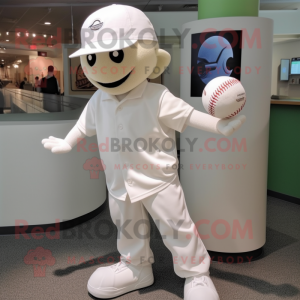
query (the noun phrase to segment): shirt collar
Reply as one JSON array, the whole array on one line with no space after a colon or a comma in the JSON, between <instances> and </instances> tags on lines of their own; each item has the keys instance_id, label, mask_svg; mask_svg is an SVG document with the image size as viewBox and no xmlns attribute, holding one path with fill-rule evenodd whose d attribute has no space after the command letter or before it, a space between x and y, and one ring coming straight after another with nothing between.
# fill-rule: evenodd
<instances>
[{"instance_id":1,"label":"shirt collar","mask_svg":"<svg viewBox=\"0 0 300 300\"><path fill-rule=\"evenodd\" d=\"M143 82L129 92L126 96L120 103L122 103L126 100L132 99L136 99L142 97L148 83L147 79L146 81L145 79ZM105 92L104 91L102 95L102 99L103 101L110 100L116 100L118 103L119 101L115 95L112 95Z\"/></svg>"}]
</instances>

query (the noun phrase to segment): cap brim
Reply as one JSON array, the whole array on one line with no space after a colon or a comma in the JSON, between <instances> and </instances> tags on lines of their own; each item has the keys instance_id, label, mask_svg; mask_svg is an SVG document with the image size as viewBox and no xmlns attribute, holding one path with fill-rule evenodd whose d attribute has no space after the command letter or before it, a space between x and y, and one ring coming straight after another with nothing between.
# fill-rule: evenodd
<instances>
[{"instance_id":1,"label":"cap brim","mask_svg":"<svg viewBox=\"0 0 300 300\"><path fill-rule=\"evenodd\" d=\"M131 41L124 40L120 40L110 41L110 44L106 45L104 44L100 45L99 43L93 44L87 44L85 48L81 48L69 56L69 58L80 57L78 56L104 52L109 52L117 50L120 50L131 46L137 42L137 38L136 40L129 40Z\"/></svg>"}]
</instances>

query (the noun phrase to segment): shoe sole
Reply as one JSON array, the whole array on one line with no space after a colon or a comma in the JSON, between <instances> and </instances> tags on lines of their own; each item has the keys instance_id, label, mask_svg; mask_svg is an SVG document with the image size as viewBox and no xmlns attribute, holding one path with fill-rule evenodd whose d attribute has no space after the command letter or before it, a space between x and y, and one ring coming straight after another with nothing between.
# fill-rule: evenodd
<instances>
[{"instance_id":1,"label":"shoe sole","mask_svg":"<svg viewBox=\"0 0 300 300\"><path fill-rule=\"evenodd\" d=\"M87 286L88 292L93 296L97 298L103 299L107 299L114 298L119 296L133 291L151 286L154 282L154 278L152 273L151 275L146 276L143 280L135 284L130 285L125 287L121 289L110 288L104 289L96 289L88 285Z\"/></svg>"}]
</instances>

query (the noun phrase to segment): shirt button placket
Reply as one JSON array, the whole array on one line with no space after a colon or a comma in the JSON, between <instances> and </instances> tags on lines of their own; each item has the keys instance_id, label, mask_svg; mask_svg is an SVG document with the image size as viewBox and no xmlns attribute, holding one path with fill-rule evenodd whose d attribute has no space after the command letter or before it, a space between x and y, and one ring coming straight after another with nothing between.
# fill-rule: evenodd
<instances>
[{"instance_id":1,"label":"shirt button placket","mask_svg":"<svg viewBox=\"0 0 300 300\"><path fill-rule=\"evenodd\" d=\"M116 122L118 125L117 126L117 131L120 133L124 128L122 123L118 123L120 118L120 116L117 112L122 110L123 108L122 106L118 106L116 110ZM119 153L120 161L123 167L124 164L123 159L124 158L121 152L122 152L122 149ZM123 176L124 180L126 180L127 174L127 170L125 169L123 170L122 168ZM128 181L127 179L127 184L130 186L132 186L133 181L129 179ZM121 136L122 135L118 134L120 140L121 140Z\"/></svg>"}]
</instances>

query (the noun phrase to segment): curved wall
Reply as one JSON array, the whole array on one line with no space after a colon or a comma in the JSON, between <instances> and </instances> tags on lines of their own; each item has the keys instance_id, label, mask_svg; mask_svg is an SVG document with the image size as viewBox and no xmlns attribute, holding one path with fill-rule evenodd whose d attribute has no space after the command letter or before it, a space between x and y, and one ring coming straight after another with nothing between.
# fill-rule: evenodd
<instances>
[{"instance_id":1,"label":"curved wall","mask_svg":"<svg viewBox=\"0 0 300 300\"><path fill-rule=\"evenodd\" d=\"M0 227L15 226L17 220L25 220L25 224L32 225L50 224L74 219L93 211L103 204L106 198L106 188L104 172L100 171L98 179L90 179L90 170L84 170L83 166L86 161L94 157L99 158L99 151L92 152L88 150L88 146L93 143L97 144L96 137L86 138L86 151L77 151L75 146L69 154L53 154L48 150L44 149L41 140L51 135L60 138L64 138L76 122L77 118L83 108L83 104L82 108L65 113L27 114L1 115L0 120L0 212ZM35 118L42 119L43 115L54 120L31 120ZM65 115L67 120L63 120Z\"/></svg>"}]
</instances>

